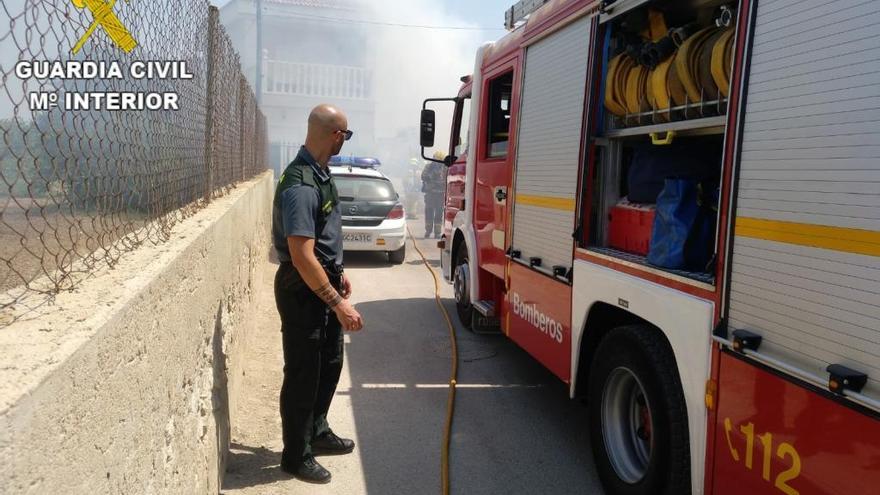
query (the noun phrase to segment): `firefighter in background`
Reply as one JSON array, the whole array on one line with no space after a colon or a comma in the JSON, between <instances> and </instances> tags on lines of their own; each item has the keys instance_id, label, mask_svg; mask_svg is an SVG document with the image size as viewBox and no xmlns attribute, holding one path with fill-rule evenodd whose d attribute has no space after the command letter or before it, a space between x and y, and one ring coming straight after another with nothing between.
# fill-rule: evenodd
<instances>
[{"instance_id":1,"label":"firefighter in background","mask_svg":"<svg viewBox=\"0 0 880 495\"><path fill-rule=\"evenodd\" d=\"M421 175L422 183L422 189L425 199L425 238L430 238L432 234L435 238L439 238L442 229L445 199L446 183L446 167L443 163L429 162L423 170ZM433 157L436 160L443 160L447 157L443 151L436 151Z\"/></svg>"},{"instance_id":2,"label":"firefighter in background","mask_svg":"<svg viewBox=\"0 0 880 495\"><path fill-rule=\"evenodd\" d=\"M415 158L410 159L410 168L403 179L404 183L404 207L407 219L416 219L421 209L421 184L419 168L419 161Z\"/></svg>"}]
</instances>

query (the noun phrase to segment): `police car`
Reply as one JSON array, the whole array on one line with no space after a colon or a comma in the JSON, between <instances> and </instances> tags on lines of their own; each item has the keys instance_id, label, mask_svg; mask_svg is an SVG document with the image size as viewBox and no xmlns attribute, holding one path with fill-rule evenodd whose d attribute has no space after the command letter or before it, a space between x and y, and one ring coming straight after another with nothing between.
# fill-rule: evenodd
<instances>
[{"instance_id":1,"label":"police car","mask_svg":"<svg viewBox=\"0 0 880 495\"><path fill-rule=\"evenodd\" d=\"M342 216L343 246L345 251L384 251L388 253L389 261L395 264L402 264L405 258L406 240L406 222L404 209L399 197L390 180L377 170L381 163L376 158L336 156L331 158L329 165L338 189Z\"/></svg>"}]
</instances>

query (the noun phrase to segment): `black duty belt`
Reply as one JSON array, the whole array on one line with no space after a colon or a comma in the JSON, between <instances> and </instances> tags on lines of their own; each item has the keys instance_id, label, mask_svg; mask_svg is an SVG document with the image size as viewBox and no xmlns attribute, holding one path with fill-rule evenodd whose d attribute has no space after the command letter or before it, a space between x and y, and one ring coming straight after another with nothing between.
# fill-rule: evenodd
<instances>
[{"instance_id":1,"label":"black duty belt","mask_svg":"<svg viewBox=\"0 0 880 495\"><path fill-rule=\"evenodd\" d=\"M341 276L344 270L344 264L325 264L321 263L328 275L337 276Z\"/></svg>"},{"instance_id":2,"label":"black duty belt","mask_svg":"<svg viewBox=\"0 0 880 495\"><path fill-rule=\"evenodd\" d=\"M339 276L343 274L344 268L344 264L326 263L321 263L322 266L327 274L334 276ZM279 264L284 265L289 268L296 269L292 262L293 261L283 261Z\"/></svg>"}]
</instances>

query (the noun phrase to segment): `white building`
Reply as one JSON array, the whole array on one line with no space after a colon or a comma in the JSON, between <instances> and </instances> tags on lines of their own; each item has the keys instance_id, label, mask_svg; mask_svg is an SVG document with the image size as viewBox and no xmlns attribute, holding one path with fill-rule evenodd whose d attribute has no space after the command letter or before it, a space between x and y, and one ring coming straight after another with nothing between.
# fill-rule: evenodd
<instances>
[{"instance_id":1,"label":"white building","mask_svg":"<svg viewBox=\"0 0 880 495\"><path fill-rule=\"evenodd\" d=\"M262 108L268 119L272 166L278 171L290 161L305 137L308 112L318 103L336 104L348 114L350 128L355 131L355 137L344 148L348 153L369 155L375 152L375 107L370 39L356 24L332 19L357 19L364 14L363 4L355 0L263 0L263 35ZM242 70L256 89L256 2L252 0L231 0L220 9L221 20L241 57Z\"/></svg>"}]
</instances>

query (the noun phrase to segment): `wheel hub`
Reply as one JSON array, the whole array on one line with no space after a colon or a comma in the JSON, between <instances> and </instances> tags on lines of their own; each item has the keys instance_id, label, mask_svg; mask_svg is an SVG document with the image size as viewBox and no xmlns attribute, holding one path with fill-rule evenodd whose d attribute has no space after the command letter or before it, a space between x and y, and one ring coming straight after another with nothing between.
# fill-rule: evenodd
<instances>
[{"instance_id":1,"label":"wheel hub","mask_svg":"<svg viewBox=\"0 0 880 495\"><path fill-rule=\"evenodd\" d=\"M601 410L603 439L609 459L618 477L626 483L635 484L645 477L650 462L653 443L653 416L643 388L635 374L629 368L619 367L612 371L607 378L603 391Z\"/></svg>"},{"instance_id":2,"label":"wheel hub","mask_svg":"<svg viewBox=\"0 0 880 495\"><path fill-rule=\"evenodd\" d=\"M460 305L467 305L469 300L468 277L468 266L467 261L458 265L456 268L453 285L454 291L454 295L456 302Z\"/></svg>"}]
</instances>

